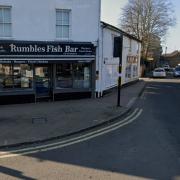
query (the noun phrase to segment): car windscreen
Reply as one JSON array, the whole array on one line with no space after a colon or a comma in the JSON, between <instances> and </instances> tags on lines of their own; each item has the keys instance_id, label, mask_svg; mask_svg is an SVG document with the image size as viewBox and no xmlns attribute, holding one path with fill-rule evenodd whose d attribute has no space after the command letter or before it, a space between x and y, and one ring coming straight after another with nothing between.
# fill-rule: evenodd
<instances>
[{"instance_id":1,"label":"car windscreen","mask_svg":"<svg viewBox=\"0 0 180 180\"><path fill-rule=\"evenodd\" d=\"M178 67L174 69L177 71L180 71L180 67Z\"/></svg>"}]
</instances>

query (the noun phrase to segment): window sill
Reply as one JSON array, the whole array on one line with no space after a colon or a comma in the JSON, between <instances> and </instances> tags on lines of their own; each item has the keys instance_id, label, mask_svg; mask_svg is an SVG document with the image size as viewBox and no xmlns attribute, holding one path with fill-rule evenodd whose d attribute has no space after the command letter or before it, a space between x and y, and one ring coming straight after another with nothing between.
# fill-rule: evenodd
<instances>
[{"instance_id":1,"label":"window sill","mask_svg":"<svg viewBox=\"0 0 180 180\"><path fill-rule=\"evenodd\" d=\"M55 41L61 41L72 42L72 40L67 38L56 38Z\"/></svg>"},{"instance_id":2,"label":"window sill","mask_svg":"<svg viewBox=\"0 0 180 180\"><path fill-rule=\"evenodd\" d=\"M12 37L0 37L0 40L14 40L14 38Z\"/></svg>"}]
</instances>

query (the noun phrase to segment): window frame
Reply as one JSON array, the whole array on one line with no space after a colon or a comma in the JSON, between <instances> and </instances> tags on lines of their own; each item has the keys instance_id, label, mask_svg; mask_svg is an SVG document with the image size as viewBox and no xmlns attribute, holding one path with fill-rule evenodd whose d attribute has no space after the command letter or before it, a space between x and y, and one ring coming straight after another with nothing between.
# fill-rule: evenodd
<instances>
[{"instance_id":1,"label":"window frame","mask_svg":"<svg viewBox=\"0 0 180 180\"><path fill-rule=\"evenodd\" d=\"M6 22L4 16L5 18L4 13L5 12L2 13L3 19L2 23L0 20L0 25L4 26L3 27L2 37L0 34L0 38L12 38L12 6L4 6L0 5L0 10L1 8L3 12L4 9L9 9L10 11L10 21L8 22ZM7 37L5 34L6 34L5 31L5 25L10 25L10 33Z\"/></svg>"},{"instance_id":2,"label":"window frame","mask_svg":"<svg viewBox=\"0 0 180 180\"><path fill-rule=\"evenodd\" d=\"M55 71L55 84L54 88L57 90L79 90L77 91L82 90L88 90L92 89L92 64L90 63L83 63L71 62L68 62L64 63L56 64ZM57 74L58 70L58 66L60 65L64 65L62 64L68 64L70 65L71 77L72 82L71 87L61 87L57 85L57 83L58 85L57 80L59 77ZM81 79L77 79L77 76L75 76L76 72L75 67L79 65L83 66L87 65L87 66L89 69L89 74L88 78L89 76L88 82L89 80L89 86L87 87L75 87L75 80L77 81ZM87 80L83 79L84 82ZM84 70L83 72L83 77L84 75Z\"/></svg>"},{"instance_id":3,"label":"window frame","mask_svg":"<svg viewBox=\"0 0 180 180\"><path fill-rule=\"evenodd\" d=\"M1 89L0 87L0 93L5 92L5 93L8 92L25 91L33 91L34 89L34 69L32 64L22 64L6 63L8 64L5 64L9 66L11 70L8 76L12 79L12 86L11 88L7 88ZM31 68L32 74L33 75L32 78L31 87L16 87L17 84L15 83L15 79L17 79L16 76L15 71L14 71L16 66L19 67L17 66L21 67L21 65L27 65ZM20 75L20 79L23 78L22 73L20 70L19 75ZM2 65L4 65L3 63Z\"/></svg>"},{"instance_id":4,"label":"window frame","mask_svg":"<svg viewBox=\"0 0 180 180\"><path fill-rule=\"evenodd\" d=\"M55 25L55 29L56 39L61 40L68 40L66 41L70 40L71 32L71 16L72 10L70 9L56 9L55 14L56 18ZM65 24L61 23L63 24L58 24L57 21L57 13L58 11L62 13L65 12L69 13L68 14L68 21L69 19L68 24ZM63 28L61 29L62 31L64 27L68 27L68 37L65 37L63 33L62 32L62 36L60 37L58 37L58 34L57 27ZM63 15L62 17L62 23L63 21Z\"/></svg>"}]
</instances>

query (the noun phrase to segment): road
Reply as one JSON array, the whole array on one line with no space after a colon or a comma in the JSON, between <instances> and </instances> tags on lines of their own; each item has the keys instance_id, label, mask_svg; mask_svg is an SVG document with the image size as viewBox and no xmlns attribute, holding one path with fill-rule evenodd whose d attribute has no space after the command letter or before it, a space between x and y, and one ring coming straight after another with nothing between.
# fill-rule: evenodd
<instances>
[{"instance_id":1,"label":"road","mask_svg":"<svg viewBox=\"0 0 180 180\"><path fill-rule=\"evenodd\" d=\"M135 113L135 109L129 116L129 120L136 116L131 122L122 124L120 125L116 124L108 132L107 129L102 133L97 134L90 138L82 138L84 135L80 135L71 140L69 144L47 149L42 153L40 147L38 151L33 151L33 146L29 154L27 150L24 150L25 153L19 156L8 156L0 159L0 179L4 179L8 180L15 179L27 179L31 180L38 179L43 179L76 180L84 180L88 179L99 180L142 180L146 179L169 180L176 180L180 179L180 100L180 80L154 80L150 79L148 82L144 92L137 101L133 108L138 109ZM99 132L96 128L94 131ZM3 152L1 152L0 155L2 156ZM16 153L10 152L14 155Z\"/></svg>"}]
</instances>

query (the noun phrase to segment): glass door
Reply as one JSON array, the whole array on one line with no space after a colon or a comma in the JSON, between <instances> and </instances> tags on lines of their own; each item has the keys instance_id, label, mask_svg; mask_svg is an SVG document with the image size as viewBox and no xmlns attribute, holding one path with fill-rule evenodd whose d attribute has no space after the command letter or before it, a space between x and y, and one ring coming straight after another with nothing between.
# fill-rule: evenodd
<instances>
[{"instance_id":1,"label":"glass door","mask_svg":"<svg viewBox=\"0 0 180 180\"><path fill-rule=\"evenodd\" d=\"M35 69L35 81L36 93L37 97L49 97L50 95L50 73L49 71L50 69L48 65L44 65L40 66L36 66Z\"/></svg>"}]
</instances>

